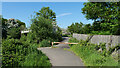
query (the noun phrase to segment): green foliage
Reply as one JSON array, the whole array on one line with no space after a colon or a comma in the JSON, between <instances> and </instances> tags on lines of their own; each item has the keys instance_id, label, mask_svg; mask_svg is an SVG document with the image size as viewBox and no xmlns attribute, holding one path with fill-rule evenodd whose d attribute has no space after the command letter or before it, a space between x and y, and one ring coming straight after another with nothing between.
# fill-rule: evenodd
<instances>
[{"instance_id":1,"label":"green foliage","mask_svg":"<svg viewBox=\"0 0 120 68\"><path fill-rule=\"evenodd\" d=\"M68 30L72 33L83 33L83 29L82 26L83 28L83 23L81 21L80 23L76 23L74 24L73 22L71 26L68 26Z\"/></svg>"},{"instance_id":2,"label":"green foliage","mask_svg":"<svg viewBox=\"0 0 120 68\"><path fill-rule=\"evenodd\" d=\"M55 21L56 20L56 16L55 12L54 12L48 7L44 7L40 10L38 11L40 12L36 12L36 14L38 17L42 17L46 19L51 19L49 20Z\"/></svg>"},{"instance_id":3,"label":"green foliage","mask_svg":"<svg viewBox=\"0 0 120 68\"><path fill-rule=\"evenodd\" d=\"M82 13L85 14L87 19L91 19L94 20L93 26L92 27L92 31L100 31L100 34L104 34L105 31L105 34L120 35L120 27L119 29L120 25L120 21L119 23L120 19L119 21L120 15L119 17L120 11L119 12L120 8L119 5L120 7L120 2L95 2L97 3L91 2L86 2L88 3L84 3L84 7L82 9ZM101 33L102 32L104 33Z\"/></svg>"},{"instance_id":4,"label":"green foliage","mask_svg":"<svg viewBox=\"0 0 120 68\"><path fill-rule=\"evenodd\" d=\"M86 66L101 66L99 67L106 66L117 66L118 64L118 62L114 60L111 56L106 56L104 55L108 53L104 53L106 52L105 45L106 44L102 43L100 45L90 44L92 43L87 43L87 44L85 47L86 42L82 40L81 41L75 40L73 39L75 38L73 38L68 41L70 42L76 42L81 43L76 45L71 46L71 50L77 55L80 56L80 57L83 61ZM101 53L96 50L100 49L100 46L102 48L103 52Z\"/></svg>"},{"instance_id":5,"label":"green foliage","mask_svg":"<svg viewBox=\"0 0 120 68\"><path fill-rule=\"evenodd\" d=\"M77 23L73 24L70 26L68 26L68 30L72 33L88 34L92 34L107 35L120 35L120 21L119 23L120 19L120 15L119 17L120 13L120 9L119 5L120 7L120 2L94 2L96 3L92 2L86 2L88 3L84 3L84 7L82 9L82 13L86 15L86 18L89 20L90 19L94 21L92 25L88 24L86 24L83 26L79 26L79 24Z\"/></svg>"},{"instance_id":6,"label":"green foliage","mask_svg":"<svg viewBox=\"0 0 120 68\"><path fill-rule=\"evenodd\" d=\"M21 35L21 33L20 28L13 27L13 28L8 29L7 33L9 37L10 38L19 39Z\"/></svg>"},{"instance_id":7,"label":"green foliage","mask_svg":"<svg viewBox=\"0 0 120 68\"><path fill-rule=\"evenodd\" d=\"M31 34L35 36L33 36L38 42L38 43L44 39L47 39L52 36L53 32L53 30L52 21L49 20L42 17L39 17L38 20L34 19L34 21L31 25L31 30L32 30Z\"/></svg>"},{"instance_id":8,"label":"green foliage","mask_svg":"<svg viewBox=\"0 0 120 68\"><path fill-rule=\"evenodd\" d=\"M108 53L109 55L113 53L112 52L116 51L114 50L119 50L120 48L120 44L117 45L113 47L110 47Z\"/></svg>"},{"instance_id":9,"label":"green foliage","mask_svg":"<svg viewBox=\"0 0 120 68\"><path fill-rule=\"evenodd\" d=\"M25 28L25 23L20 21L20 20L15 21L15 19L11 20L9 20L2 18L2 38L5 39L6 39L8 35L10 38L20 38L20 31L25 29L26 27ZM12 22L12 23L11 24L11 22ZM19 27L20 27L20 28L19 29Z\"/></svg>"},{"instance_id":10,"label":"green foliage","mask_svg":"<svg viewBox=\"0 0 120 68\"><path fill-rule=\"evenodd\" d=\"M63 34L62 37L68 37L68 35L67 34Z\"/></svg>"},{"instance_id":11,"label":"green foliage","mask_svg":"<svg viewBox=\"0 0 120 68\"><path fill-rule=\"evenodd\" d=\"M103 23L94 22L92 25L88 24L84 25L80 27L78 27L78 25L71 24L73 25L69 26L68 25L68 30L72 33L86 34L94 34L97 35L95 34L100 35L119 35L120 33L119 34L120 30L119 28L120 26L119 24ZM79 24L77 23L76 23L74 24Z\"/></svg>"},{"instance_id":12,"label":"green foliage","mask_svg":"<svg viewBox=\"0 0 120 68\"><path fill-rule=\"evenodd\" d=\"M35 42L39 43L44 39L51 39L55 41L61 41L62 40L62 36L61 35L60 30L59 30L55 32L54 33L53 28L52 21L48 19L46 19L42 17L39 17L36 19L37 18L33 19L33 23L31 24L31 28L32 32L30 34L32 38L33 40L34 38L33 42Z\"/></svg>"},{"instance_id":13,"label":"green foliage","mask_svg":"<svg viewBox=\"0 0 120 68\"><path fill-rule=\"evenodd\" d=\"M7 27L5 26L8 26L4 23L7 22L7 19L2 18L2 38L5 39L7 38Z\"/></svg>"},{"instance_id":14,"label":"green foliage","mask_svg":"<svg viewBox=\"0 0 120 68\"><path fill-rule=\"evenodd\" d=\"M30 66L35 66L39 67L44 66L46 68L46 67L49 68L51 65L49 60L48 57L45 56L41 51L37 50L37 48L40 44L41 47L51 46L51 42L56 41L60 41L62 40L61 31L59 27L58 26L57 27L55 22L56 18L55 20L56 17L55 12L54 12L50 9L48 8L50 7L43 7L40 11L36 13L36 17L30 21L32 21L31 27L30 28L31 32L28 33L27 36L23 35L23 34L21 35L20 31L25 29L25 23L24 23L19 20L15 21L15 19L9 19L11 20L3 19L2 25L3 24L2 28L3 30L3 34L5 34L6 35L2 37L4 38L2 45L3 46L2 48L3 52L2 50L3 58L2 57L3 64L2 62L3 67L8 66L15 66L19 67ZM56 26L57 30L58 31L55 31L53 30L55 26ZM7 23L4 22L6 21Z\"/></svg>"},{"instance_id":15,"label":"green foliage","mask_svg":"<svg viewBox=\"0 0 120 68\"><path fill-rule=\"evenodd\" d=\"M109 22L114 23L118 22L119 17L120 19L119 13L120 15L120 10L119 12L120 7L118 6L120 6L120 2L86 2L88 3L84 3L84 7L82 9L82 13L85 14L87 19L91 19L97 21L95 20L102 22L103 23L104 22L108 23Z\"/></svg>"},{"instance_id":16,"label":"green foliage","mask_svg":"<svg viewBox=\"0 0 120 68\"><path fill-rule=\"evenodd\" d=\"M56 24L55 19L56 17L55 12L54 12L48 7L44 7L40 10L38 11L40 12L36 12L36 14L35 18L31 19L32 23L30 29L32 32L29 33L28 36L29 39L28 39L30 43L38 43L39 44L42 40L47 39L48 40L52 40L49 42L57 41L61 41L62 40L62 36L61 35L62 31L60 29Z\"/></svg>"},{"instance_id":17,"label":"green foliage","mask_svg":"<svg viewBox=\"0 0 120 68\"><path fill-rule=\"evenodd\" d=\"M24 55L26 55L27 51L26 53L28 45L25 45L18 40L16 39L17 40L13 39L7 39L3 41L2 44L2 56L3 54L2 62L3 60L2 65L5 66L15 66L20 65L20 62L24 60Z\"/></svg>"},{"instance_id":18,"label":"green foliage","mask_svg":"<svg viewBox=\"0 0 120 68\"><path fill-rule=\"evenodd\" d=\"M68 42L73 43L77 43L79 41L75 38L70 38ZM72 46L74 44L69 44L69 46Z\"/></svg>"},{"instance_id":19,"label":"green foliage","mask_svg":"<svg viewBox=\"0 0 120 68\"><path fill-rule=\"evenodd\" d=\"M3 62L2 63L3 68L5 66L51 66L50 61L49 63L48 57L45 56L42 52L37 50L38 44L31 44L26 41L24 41L25 39L23 36L20 40L16 39L9 39L3 40L2 47L3 52L2 50L2 57L3 55L2 60Z\"/></svg>"},{"instance_id":20,"label":"green foliage","mask_svg":"<svg viewBox=\"0 0 120 68\"><path fill-rule=\"evenodd\" d=\"M98 35L111 35L110 31L91 31L91 34Z\"/></svg>"},{"instance_id":21,"label":"green foliage","mask_svg":"<svg viewBox=\"0 0 120 68\"><path fill-rule=\"evenodd\" d=\"M24 61L23 66L31 66L40 67L45 68L46 67L50 68L51 65L49 60L48 62L48 57L46 56L41 55L41 53L37 54L39 53L32 53L30 54L25 57L25 63ZM46 62L46 60L47 60L47 61ZM44 67L42 67L42 66L43 66Z\"/></svg>"},{"instance_id":22,"label":"green foliage","mask_svg":"<svg viewBox=\"0 0 120 68\"><path fill-rule=\"evenodd\" d=\"M25 23L20 21L20 20L17 19L17 24L18 22L19 26L23 26L26 27Z\"/></svg>"},{"instance_id":23,"label":"green foliage","mask_svg":"<svg viewBox=\"0 0 120 68\"><path fill-rule=\"evenodd\" d=\"M50 46L50 41L46 40L42 40L40 43L40 47L50 47L51 45Z\"/></svg>"}]
</instances>

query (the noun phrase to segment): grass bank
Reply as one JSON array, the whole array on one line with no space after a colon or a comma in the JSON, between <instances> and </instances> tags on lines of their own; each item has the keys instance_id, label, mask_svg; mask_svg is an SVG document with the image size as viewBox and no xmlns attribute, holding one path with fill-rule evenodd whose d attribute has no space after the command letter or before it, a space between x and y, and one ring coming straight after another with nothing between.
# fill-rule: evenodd
<instances>
[{"instance_id":1,"label":"grass bank","mask_svg":"<svg viewBox=\"0 0 120 68\"><path fill-rule=\"evenodd\" d=\"M69 42L77 42L81 44L74 45L70 45L71 47L70 46L71 51L72 51L78 56L82 59L86 67L87 66L117 66L118 64L118 62L114 60L111 56L104 51L100 52L98 52L97 48L98 50L97 45L88 43L85 43L87 42L82 40L80 41L76 40L75 38L71 38L70 40L69 38Z\"/></svg>"}]
</instances>

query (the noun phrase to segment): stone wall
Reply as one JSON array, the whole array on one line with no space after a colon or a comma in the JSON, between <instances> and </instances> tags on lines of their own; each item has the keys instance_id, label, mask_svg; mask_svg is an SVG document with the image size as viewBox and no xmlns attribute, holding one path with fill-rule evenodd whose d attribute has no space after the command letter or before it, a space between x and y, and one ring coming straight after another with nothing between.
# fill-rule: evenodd
<instances>
[{"instance_id":1,"label":"stone wall","mask_svg":"<svg viewBox=\"0 0 120 68\"><path fill-rule=\"evenodd\" d=\"M73 33L73 37L77 39L78 40L83 39L81 40L85 40L89 37L91 37L89 41L91 43L95 44L106 43L106 47L110 47L108 46L113 47L119 44L120 44L120 34L119 36L117 35L93 35L93 36L85 34L79 34Z\"/></svg>"}]
</instances>

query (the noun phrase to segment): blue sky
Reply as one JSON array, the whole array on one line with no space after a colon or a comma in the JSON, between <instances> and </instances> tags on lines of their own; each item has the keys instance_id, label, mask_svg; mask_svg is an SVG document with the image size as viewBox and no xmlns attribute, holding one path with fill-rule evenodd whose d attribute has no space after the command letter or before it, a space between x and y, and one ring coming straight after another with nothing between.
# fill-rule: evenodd
<instances>
[{"instance_id":1,"label":"blue sky","mask_svg":"<svg viewBox=\"0 0 120 68\"><path fill-rule=\"evenodd\" d=\"M3 17L7 19L12 18L18 19L22 21L23 22L25 22L27 27L31 26L30 25L30 19L31 15L34 15L34 11L37 12L43 7L50 7L50 9L52 9L56 14L57 23L59 27L63 28L67 28L67 26L69 26L74 22L83 22L85 24L91 23L94 21L88 20L84 17L86 16L82 14L81 8L85 7L84 6L83 3L85 2L3 2L2 5L2 13Z\"/></svg>"}]
</instances>

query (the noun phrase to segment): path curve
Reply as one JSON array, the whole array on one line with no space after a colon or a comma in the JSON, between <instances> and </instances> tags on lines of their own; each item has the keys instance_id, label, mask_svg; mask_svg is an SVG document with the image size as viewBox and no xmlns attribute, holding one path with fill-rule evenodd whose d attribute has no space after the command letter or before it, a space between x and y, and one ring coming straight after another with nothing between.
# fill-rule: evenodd
<instances>
[{"instance_id":1,"label":"path curve","mask_svg":"<svg viewBox=\"0 0 120 68\"><path fill-rule=\"evenodd\" d=\"M45 55L49 57L47 58L49 58L52 65L53 66L84 66L84 65L81 59L79 59L81 58L77 56L72 52L65 50L64 49L64 48L68 48L70 47L66 44L59 44L54 46L56 46L56 48L45 47L43 48L38 48L38 50L40 50L45 54L47 54ZM66 42L70 39L68 37L64 37L64 40L61 42Z\"/></svg>"}]
</instances>

